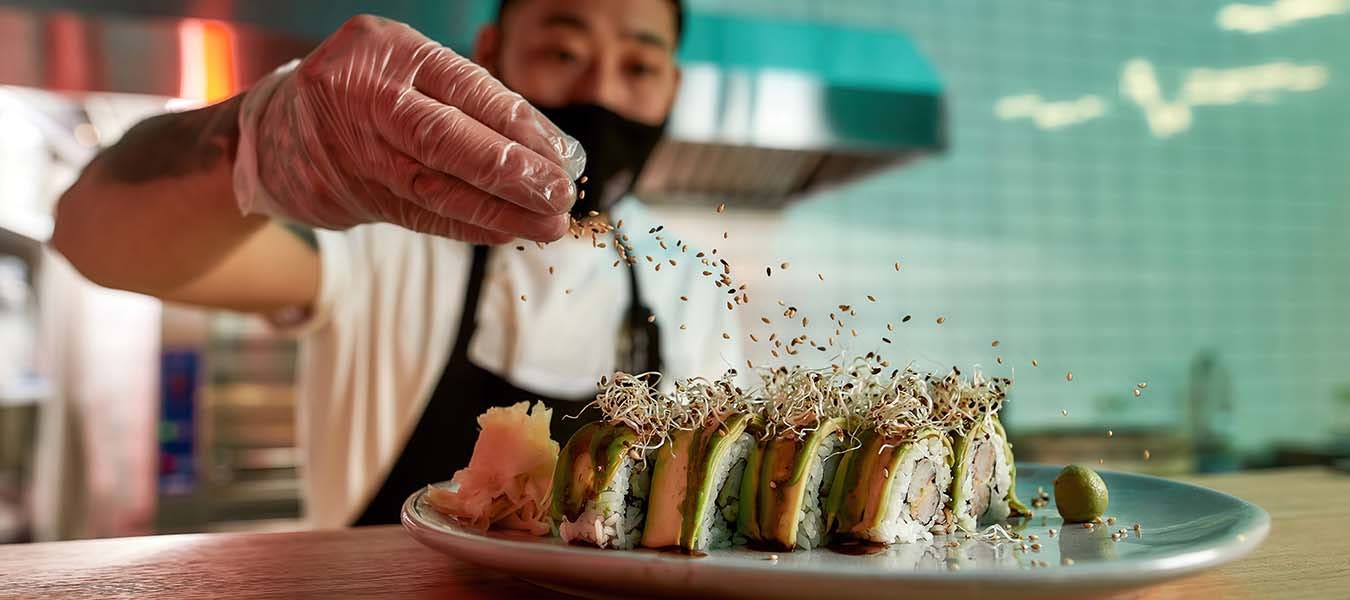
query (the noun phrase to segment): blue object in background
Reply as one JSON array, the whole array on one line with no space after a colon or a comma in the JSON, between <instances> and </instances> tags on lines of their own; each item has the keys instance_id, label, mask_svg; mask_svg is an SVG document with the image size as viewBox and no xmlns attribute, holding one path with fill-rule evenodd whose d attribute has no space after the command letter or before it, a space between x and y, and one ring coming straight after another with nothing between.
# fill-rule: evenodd
<instances>
[{"instance_id":1,"label":"blue object in background","mask_svg":"<svg viewBox=\"0 0 1350 600\"><path fill-rule=\"evenodd\" d=\"M198 375L201 361L199 352L187 350L171 350L163 353L161 359L161 406L158 426L159 448L159 493L173 495L191 493L197 484L194 453L195 445L195 419L198 395Z\"/></svg>"}]
</instances>

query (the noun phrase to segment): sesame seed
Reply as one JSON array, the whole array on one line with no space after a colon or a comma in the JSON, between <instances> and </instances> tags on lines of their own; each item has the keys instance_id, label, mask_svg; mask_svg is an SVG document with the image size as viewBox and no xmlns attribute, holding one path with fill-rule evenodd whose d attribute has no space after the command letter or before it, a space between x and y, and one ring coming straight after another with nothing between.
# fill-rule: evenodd
<instances>
[{"instance_id":1,"label":"sesame seed","mask_svg":"<svg viewBox=\"0 0 1350 600\"><path fill-rule=\"evenodd\" d=\"M1113 436L1114 435L1112 430L1108 430L1106 434L1106 435L1108 438L1112 438Z\"/></svg>"},{"instance_id":2,"label":"sesame seed","mask_svg":"<svg viewBox=\"0 0 1350 600\"><path fill-rule=\"evenodd\" d=\"M1038 543L1034 543L1030 545L1033 552L1039 552L1042 546Z\"/></svg>"},{"instance_id":3,"label":"sesame seed","mask_svg":"<svg viewBox=\"0 0 1350 600\"><path fill-rule=\"evenodd\" d=\"M753 342L757 342L759 341L757 337L752 333L753 334L748 334L748 336Z\"/></svg>"},{"instance_id":4,"label":"sesame seed","mask_svg":"<svg viewBox=\"0 0 1350 600\"><path fill-rule=\"evenodd\" d=\"M1087 529L1093 529L1094 525L1092 522L1086 522L1082 524L1082 528Z\"/></svg>"},{"instance_id":5,"label":"sesame seed","mask_svg":"<svg viewBox=\"0 0 1350 600\"><path fill-rule=\"evenodd\" d=\"M850 329L851 336L853 337L857 337L858 334L857 333L856 329Z\"/></svg>"},{"instance_id":6,"label":"sesame seed","mask_svg":"<svg viewBox=\"0 0 1350 600\"><path fill-rule=\"evenodd\" d=\"M902 322L907 322L911 320L912 316L913 315L907 315L902 318Z\"/></svg>"},{"instance_id":7,"label":"sesame seed","mask_svg":"<svg viewBox=\"0 0 1350 600\"><path fill-rule=\"evenodd\" d=\"M901 270L901 263L899 262L895 262L894 264L894 268L897 272Z\"/></svg>"},{"instance_id":8,"label":"sesame seed","mask_svg":"<svg viewBox=\"0 0 1350 600\"><path fill-rule=\"evenodd\" d=\"M584 184L588 182L588 176L583 175L579 180L579 183Z\"/></svg>"},{"instance_id":9,"label":"sesame seed","mask_svg":"<svg viewBox=\"0 0 1350 600\"><path fill-rule=\"evenodd\" d=\"M894 332L894 328L892 324L891 323L887 323L886 326L887 330L890 331Z\"/></svg>"},{"instance_id":10,"label":"sesame seed","mask_svg":"<svg viewBox=\"0 0 1350 600\"><path fill-rule=\"evenodd\" d=\"M683 296L680 296L680 300L683 301L687 302L689 297L681 295Z\"/></svg>"},{"instance_id":11,"label":"sesame seed","mask_svg":"<svg viewBox=\"0 0 1350 600\"><path fill-rule=\"evenodd\" d=\"M1143 459L1146 461L1150 460L1151 456L1150 450L1146 449L1143 452Z\"/></svg>"},{"instance_id":12,"label":"sesame seed","mask_svg":"<svg viewBox=\"0 0 1350 600\"><path fill-rule=\"evenodd\" d=\"M618 229L623 227L624 221L623 219L619 219L616 223L615 227Z\"/></svg>"},{"instance_id":13,"label":"sesame seed","mask_svg":"<svg viewBox=\"0 0 1350 600\"><path fill-rule=\"evenodd\" d=\"M726 305L728 310L734 310L734 306L732 302L727 302Z\"/></svg>"},{"instance_id":14,"label":"sesame seed","mask_svg":"<svg viewBox=\"0 0 1350 600\"><path fill-rule=\"evenodd\" d=\"M1137 388L1133 390L1133 395L1136 397L1140 397L1141 393L1140 389Z\"/></svg>"},{"instance_id":15,"label":"sesame seed","mask_svg":"<svg viewBox=\"0 0 1350 600\"><path fill-rule=\"evenodd\" d=\"M1109 517L1105 520L1108 525L1112 525L1116 523L1117 519L1114 517Z\"/></svg>"},{"instance_id":16,"label":"sesame seed","mask_svg":"<svg viewBox=\"0 0 1350 600\"><path fill-rule=\"evenodd\" d=\"M1061 413L1063 416L1068 416L1068 412L1067 409L1063 409L1062 408Z\"/></svg>"},{"instance_id":17,"label":"sesame seed","mask_svg":"<svg viewBox=\"0 0 1350 600\"><path fill-rule=\"evenodd\" d=\"M569 289L565 289L564 292L566 294L570 294L572 293L572 289L568 288Z\"/></svg>"},{"instance_id":18,"label":"sesame seed","mask_svg":"<svg viewBox=\"0 0 1350 600\"><path fill-rule=\"evenodd\" d=\"M687 324L681 324L679 327L679 329L683 330L687 330Z\"/></svg>"},{"instance_id":19,"label":"sesame seed","mask_svg":"<svg viewBox=\"0 0 1350 600\"><path fill-rule=\"evenodd\" d=\"M941 324L945 323L945 319L946 320L944 316L941 316L937 317L936 322L937 324Z\"/></svg>"},{"instance_id":20,"label":"sesame seed","mask_svg":"<svg viewBox=\"0 0 1350 600\"><path fill-rule=\"evenodd\" d=\"M818 277L820 281L824 281L823 273L818 273Z\"/></svg>"},{"instance_id":21,"label":"sesame seed","mask_svg":"<svg viewBox=\"0 0 1350 600\"><path fill-rule=\"evenodd\" d=\"M781 263L780 264L780 269L782 270L786 270L790 267L790 263L785 261Z\"/></svg>"},{"instance_id":22,"label":"sesame seed","mask_svg":"<svg viewBox=\"0 0 1350 600\"><path fill-rule=\"evenodd\" d=\"M766 276L771 276L771 267L767 266L766 267Z\"/></svg>"},{"instance_id":23,"label":"sesame seed","mask_svg":"<svg viewBox=\"0 0 1350 600\"><path fill-rule=\"evenodd\" d=\"M548 273L551 275L553 275L555 271L553 266L549 266L548 269Z\"/></svg>"},{"instance_id":24,"label":"sesame seed","mask_svg":"<svg viewBox=\"0 0 1350 600\"><path fill-rule=\"evenodd\" d=\"M1072 382L1073 380L1073 374L1070 370L1070 372L1067 372L1065 377L1067 381Z\"/></svg>"},{"instance_id":25,"label":"sesame seed","mask_svg":"<svg viewBox=\"0 0 1350 600\"><path fill-rule=\"evenodd\" d=\"M1071 558L1065 557L1061 559L1061 564L1065 566L1071 566L1075 563L1074 562Z\"/></svg>"},{"instance_id":26,"label":"sesame seed","mask_svg":"<svg viewBox=\"0 0 1350 600\"><path fill-rule=\"evenodd\" d=\"M1134 523L1132 527L1132 529L1136 531L1140 531L1142 526L1138 523Z\"/></svg>"},{"instance_id":27,"label":"sesame seed","mask_svg":"<svg viewBox=\"0 0 1350 600\"><path fill-rule=\"evenodd\" d=\"M886 343L889 344L893 342L889 339L885 337L882 337L881 340Z\"/></svg>"},{"instance_id":28,"label":"sesame seed","mask_svg":"<svg viewBox=\"0 0 1350 600\"><path fill-rule=\"evenodd\" d=\"M997 364L1001 364L1003 363L1003 359L1001 356L997 356L996 359Z\"/></svg>"},{"instance_id":29,"label":"sesame seed","mask_svg":"<svg viewBox=\"0 0 1350 600\"><path fill-rule=\"evenodd\" d=\"M723 331L722 336L723 338L728 340L732 339L730 335L728 333L724 332Z\"/></svg>"},{"instance_id":30,"label":"sesame seed","mask_svg":"<svg viewBox=\"0 0 1350 600\"><path fill-rule=\"evenodd\" d=\"M769 318L765 317L761 317L761 321L766 324L771 324L771 320Z\"/></svg>"},{"instance_id":31,"label":"sesame seed","mask_svg":"<svg viewBox=\"0 0 1350 600\"><path fill-rule=\"evenodd\" d=\"M1034 359L1031 362L1032 366L1034 367L1038 367L1038 361Z\"/></svg>"},{"instance_id":32,"label":"sesame seed","mask_svg":"<svg viewBox=\"0 0 1350 600\"><path fill-rule=\"evenodd\" d=\"M1035 534L1031 534L1027 536L1027 540L1034 542L1038 541L1039 537Z\"/></svg>"},{"instance_id":33,"label":"sesame seed","mask_svg":"<svg viewBox=\"0 0 1350 600\"><path fill-rule=\"evenodd\" d=\"M876 300L875 296L871 295L866 295L867 299L871 302L875 302Z\"/></svg>"},{"instance_id":34,"label":"sesame seed","mask_svg":"<svg viewBox=\"0 0 1350 600\"><path fill-rule=\"evenodd\" d=\"M655 323L656 318L654 314L652 314L647 317L647 322L651 323Z\"/></svg>"},{"instance_id":35,"label":"sesame seed","mask_svg":"<svg viewBox=\"0 0 1350 600\"><path fill-rule=\"evenodd\" d=\"M720 203L716 208L716 213L720 214L724 212L726 208L726 204L724 203Z\"/></svg>"},{"instance_id":36,"label":"sesame seed","mask_svg":"<svg viewBox=\"0 0 1350 600\"><path fill-rule=\"evenodd\" d=\"M1147 382L1141 382L1137 384L1138 389L1143 389L1147 387Z\"/></svg>"},{"instance_id":37,"label":"sesame seed","mask_svg":"<svg viewBox=\"0 0 1350 600\"><path fill-rule=\"evenodd\" d=\"M770 480L769 485L770 489L776 489L777 485L776 481Z\"/></svg>"},{"instance_id":38,"label":"sesame seed","mask_svg":"<svg viewBox=\"0 0 1350 600\"><path fill-rule=\"evenodd\" d=\"M647 261L647 262L651 263L655 261L654 260L652 256L648 255L646 255L645 258Z\"/></svg>"},{"instance_id":39,"label":"sesame seed","mask_svg":"<svg viewBox=\"0 0 1350 600\"><path fill-rule=\"evenodd\" d=\"M777 554L769 554L764 560L775 561L779 560L779 555Z\"/></svg>"},{"instance_id":40,"label":"sesame seed","mask_svg":"<svg viewBox=\"0 0 1350 600\"><path fill-rule=\"evenodd\" d=\"M724 231L723 236L724 239L728 239L728 232Z\"/></svg>"},{"instance_id":41,"label":"sesame seed","mask_svg":"<svg viewBox=\"0 0 1350 600\"><path fill-rule=\"evenodd\" d=\"M654 270L659 272L661 270L662 264L658 263L657 263L654 268Z\"/></svg>"},{"instance_id":42,"label":"sesame seed","mask_svg":"<svg viewBox=\"0 0 1350 600\"><path fill-rule=\"evenodd\" d=\"M1052 528L1047 530L1049 531L1047 532L1050 537L1054 537L1057 533L1055 529Z\"/></svg>"},{"instance_id":43,"label":"sesame seed","mask_svg":"<svg viewBox=\"0 0 1350 600\"><path fill-rule=\"evenodd\" d=\"M527 296L523 294L520 296L520 300L523 302L525 302L527 300Z\"/></svg>"}]
</instances>

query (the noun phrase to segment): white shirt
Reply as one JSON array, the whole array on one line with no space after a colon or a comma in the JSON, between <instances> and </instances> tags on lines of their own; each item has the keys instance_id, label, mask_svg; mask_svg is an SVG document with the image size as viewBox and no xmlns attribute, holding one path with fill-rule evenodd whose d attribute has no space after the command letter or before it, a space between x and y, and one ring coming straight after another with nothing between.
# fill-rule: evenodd
<instances>
[{"instance_id":1,"label":"white shirt","mask_svg":"<svg viewBox=\"0 0 1350 600\"><path fill-rule=\"evenodd\" d=\"M377 223L340 232L318 231L322 270L320 294L307 321L290 327L300 336L298 432L304 463L305 508L312 527L331 528L349 525L379 487L417 421L449 357L457 333L471 259L470 245ZM469 348L469 360L519 388L554 397L583 397L594 392L597 379L614 371L618 333L631 297L627 276L608 235L597 238L608 247L594 248L590 239L567 238L541 248L529 241L496 248L490 256L478 311L478 328ZM654 313L660 327L665 389L674 379L696 376L715 377L744 363L736 321L724 303L731 297L707 275L694 247L681 253L674 232L658 231L668 249L647 232L658 225L644 207L631 197L616 205L613 218L625 222L622 230L639 261L637 273L642 300ZM446 465L449 473L463 465Z\"/></svg>"}]
</instances>

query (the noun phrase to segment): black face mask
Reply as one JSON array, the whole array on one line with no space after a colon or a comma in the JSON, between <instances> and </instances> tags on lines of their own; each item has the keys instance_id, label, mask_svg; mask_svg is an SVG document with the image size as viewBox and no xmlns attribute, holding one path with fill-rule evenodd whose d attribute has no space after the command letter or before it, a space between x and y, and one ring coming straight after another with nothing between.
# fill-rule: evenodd
<instances>
[{"instance_id":1,"label":"black face mask","mask_svg":"<svg viewBox=\"0 0 1350 600\"><path fill-rule=\"evenodd\" d=\"M578 191L585 190L585 198L579 198L572 211L575 216L582 217L592 211L603 211L632 189L641 171L664 132L666 123L654 126L632 121L598 105L586 104L574 104L555 108L538 108L544 115L565 132L578 140L586 153L585 184L578 184Z\"/></svg>"}]
</instances>

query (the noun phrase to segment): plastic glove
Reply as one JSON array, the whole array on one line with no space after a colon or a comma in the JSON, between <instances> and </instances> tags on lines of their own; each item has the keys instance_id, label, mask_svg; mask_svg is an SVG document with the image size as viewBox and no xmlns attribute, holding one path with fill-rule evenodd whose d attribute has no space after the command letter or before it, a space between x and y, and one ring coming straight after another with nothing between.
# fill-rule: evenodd
<instances>
[{"instance_id":1,"label":"plastic glove","mask_svg":"<svg viewBox=\"0 0 1350 600\"><path fill-rule=\"evenodd\" d=\"M349 20L297 66L293 63L275 72L246 93L240 113L240 142L233 174L236 196L242 212L267 214L323 228L343 229L362 223L389 222L417 231L478 243L505 243L517 237L550 242L567 232L567 212L576 199L575 179L582 173L586 158L579 144L480 67L401 23L365 15Z\"/></svg>"}]
</instances>

